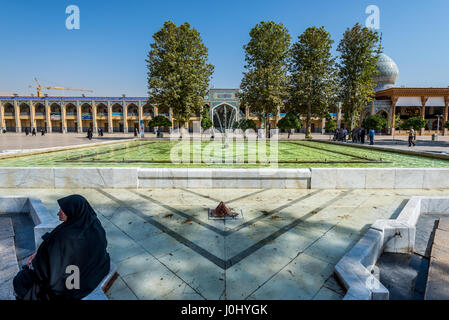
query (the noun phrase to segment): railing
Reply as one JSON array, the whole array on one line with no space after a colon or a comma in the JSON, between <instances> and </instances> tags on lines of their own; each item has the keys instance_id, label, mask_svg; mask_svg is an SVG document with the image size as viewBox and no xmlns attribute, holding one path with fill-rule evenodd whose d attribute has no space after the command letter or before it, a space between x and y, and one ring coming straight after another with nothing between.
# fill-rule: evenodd
<instances>
[{"instance_id":1,"label":"railing","mask_svg":"<svg viewBox=\"0 0 449 320\"><path fill-rule=\"evenodd\" d=\"M102 117L106 117L107 115L107 113L97 113L97 116Z\"/></svg>"},{"instance_id":2,"label":"railing","mask_svg":"<svg viewBox=\"0 0 449 320\"><path fill-rule=\"evenodd\" d=\"M7 116L14 116L14 112L5 112L4 115Z\"/></svg>"},{"instance_id":3,"label":"railing","mask_svg":"<svg viewBox=\"0 0 449 320\"><path fill-rule=\"evenodd\" d=\"M71 116L75 116L78 114L75 112L66 112L66 115Z\"/></svg>"},{"instance_id":4,"label":"railing","mask_svg":"<svg viewBox=\"0 0 449 320\"><path fill-rule=\"evenodd\" d=\"M44 116L45 114L45 112L35 112L35 115L38 116Z\"/></svg>"},{"instance_id":5,"label":"railing","mask_svg":"<svg viewBox=\"0 0 449 320\"><path fill-rule=\"evenodd\" d=\"M30 112L20 112L21 117L22 115L29 116L30 114Z\"/></svg>"},{"instance_id":6,"label":"railing","mask_svg":"<svg viewBox=\"0 0 449 320\"><path fill-rule=\"evenodd\" d=\"M127 113L127 116L132 116L137 117L138 115L138 113Z\"/></svg>"},{"instance_id":7,"label":"railing","mask_svg":"<svg viewBox=\"0 0 449 320\"><path fill-rule=\"evenodd\" d=\"M151 116L151 117L155 114L153 113L143 113L143 115L144 117Z\"/></svg>"}]
</instances>

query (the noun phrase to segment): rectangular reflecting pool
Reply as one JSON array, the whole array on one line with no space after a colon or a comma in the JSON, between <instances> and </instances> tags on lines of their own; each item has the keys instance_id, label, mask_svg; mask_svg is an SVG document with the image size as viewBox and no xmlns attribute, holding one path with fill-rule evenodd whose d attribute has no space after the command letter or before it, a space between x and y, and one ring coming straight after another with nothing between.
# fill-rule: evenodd
<instances>
[{"instance_id":1,"label":"rectangular reflecting pool","mask_svg":"<svg viewBox=\"0 0 449 320\"><path fill-rule=\"evenodd\" d=\"M123 142L104 146L88 147L78 149L50 152L26 156L18 156L0 160L0 167L116 167L169 168L173 167L184 168L258 168L269 167L276 163L279 168L305 168L334 167L363 168L449 168L449 161L419 156L361 148L309 141L280 141L274 144L269 142L265 144L255 142L237 141L226 143L221 141L195 142L184 143L173 141L142 140L138 141Z\"/></svg>"}]
</instances>

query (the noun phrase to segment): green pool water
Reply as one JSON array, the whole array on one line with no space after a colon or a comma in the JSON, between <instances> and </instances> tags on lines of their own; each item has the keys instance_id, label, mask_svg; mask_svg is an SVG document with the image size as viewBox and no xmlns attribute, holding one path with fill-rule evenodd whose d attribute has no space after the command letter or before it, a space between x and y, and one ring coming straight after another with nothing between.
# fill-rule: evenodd
<instances>
[{"instance_id":1,"label":"green pool water","mask_svg":"<svg viewBox=\"0 0 449 320\"><path fill-rule=\"evenodd\" d=\"M277 167L282 168L339 167L370 168L386 168L390 167L399 168L436 168L449 167L449 161L366 149L308 141L280 141L275 145L267 144L265 149L260 149L263 145L255 145L244 142L237 142L226 145L220 142L198 142L182 146L177 142L144 140L138 141L124 142L105 146L89 147L81 149L54 152L36 155L18 157L0 160L0 166L5 167L135 167L153 168L162 167L202 168L206 167L219 168L245 168L272 167L276 159L272 150L277 150ZM183 159L181 151L184 147ZM175 158L175 163L170 160Z\"/></svg>"}]
</instances>

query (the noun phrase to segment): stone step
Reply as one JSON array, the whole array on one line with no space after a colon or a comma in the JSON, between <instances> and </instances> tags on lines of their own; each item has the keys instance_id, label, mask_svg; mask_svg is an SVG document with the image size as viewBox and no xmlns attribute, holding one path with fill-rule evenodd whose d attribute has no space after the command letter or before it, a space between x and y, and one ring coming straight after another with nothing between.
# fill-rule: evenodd
<instances>
[{"instance_id":1,"label":"stone step","mask_svg":"<svg viewBox=\"0 0 449 320\"><path fill-rule=\"evenodd\" d=\"M441 218L438 227L435 232L435 235L431 253L425 298L425 300L449 300L449 231L446 230L449 223L449 218Z\"/></svg>"},{"instance_id":2,"label":"stone step","mask_svg":"<svg viewBox=\"0 0 449 320\"><path fill-rule=\"evenodd\" d=\"M13 279L19 271L19 267L17 259L15 246L14 235L14 231L11 218L0 217L0 300L15 300L15 297L13 287Z\"/></svg>"}]
</instances>

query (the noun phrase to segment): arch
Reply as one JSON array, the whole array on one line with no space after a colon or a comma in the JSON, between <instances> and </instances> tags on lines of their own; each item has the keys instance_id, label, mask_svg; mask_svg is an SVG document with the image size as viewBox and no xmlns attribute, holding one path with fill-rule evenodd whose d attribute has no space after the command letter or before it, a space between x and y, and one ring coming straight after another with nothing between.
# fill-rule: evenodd
<instances>
[{"instance_id":1,"label":"arch","mask_svg":"<svg viewBox=\"0 0 449 320\"><path fill-rule=\"evenodd\" d=\"M366 118L370 116L371 116L371 112L370 109L365 109L363 110L362 111L360 117L360 124L362 124L365 119Z\"/></svg>"},{"instance_id":2,"label":"arch","mask_svg":"<svg viewBox=\"0 0 449 320\"><path fill-rule=\"evenodd\" d=\"M138 106L136 104L132 103L126 106L127 114L129 116L138 116Z\"/></svg>"},{"instance_id":3,"label":"arch","mask_svg":"<svg viewBox=\"0 0 449 320\"><path fill-rule=\"evenodd\" d=\"M224 102L211 108L210 112L211 118L215 129L222 132L227 129L232 129L234 123L237 119L238 108L228 103Z\"/></svg>"},{"instance_id":4,"label":"arch","mask_svg":"<svg viewBox=\"0 0 449 320\"><path fill-rule=\"evenodd\" d=\"M62 108L60 104L56 103L52 103L50 106L50 112L53 113L60 113L62 112Z\"/></svg>"},{"instance_id":5,"label":"arch","mask_svg":"<svg viewBox=\"0 0 449 320\"><path fill-rule=\"evenodd\" d=\"M84 114L92 114L92 107L91 105L87 103L83 103L81 106L81 113Z\"/></svg>"},{"instance_id":6,"label":"arch","mask_svg":"<svg viewBox=\"0 0 449 320\"><path fill-rule=\"evenodd\" d=\"M376 115L382 115L389 123L390 115L388 111L384 109L381 109L377 111Z\"/></svg>"},{"instance_id":7,"label":"arch","mask_svg":"<svg viewBox=\"0 0 449 320\"><path fill-rule=\"evenodd\" d=\"M144 116L153 116L154 114L154 108L153 106L149 104L145 104L143 107L142 111Z\"/></svg>"},{"instance_id":8,"label":"arch","mask_svg":"<svg viewBox=\"0 0 449 320\"><path fill-rule=\"evenodd\" d=\"M113 113L123 113L123 106L117 103L116 103L114 104L113 104L111 109Z\"/></svg>"},{"instance_id":9,"label":"arch","mask_svg":"<svg viewBox=\"0 0 449 320\"><path fill-rule=\"evenodd\" d=\"M45 109L45 105L39 102L34 105L35 115L45 115L46 110Z\"/></svg>"},{"instance_id":10,"label":"arch","mask_svg":"<svg viewBox=\"0 0 449 320\"><path fill-rule=\"evenodd\" d=\"M4 114L7 115L13 115L13 117L15 113L14 106L14 105L8 102L3 105L4 109Z\"/></svg>"},{"instance_id":11,"label":"arch","mask_svg":"<svg viewBox=\"0 0 449 320\"><path fill-rule=\"evenodd\" d=\"M96 105L96 108L97 116L107 116L108 112L108 107L104 103L100 103Z\"/></svg>"},{"instance_id":12,"label":"arch","mask_svg":"<svg viewBox=\"0 0 449 320\"><path fill-rule=\"evenodd\" d=\"M67 103L65 107L66 111L66 115L72 116L76 116L77 114L77 110L76 105L75 105L72 103Z\"/></svg>"},{"instance_id":13,"label":"arch","mask_svg":"<svg viewBox=\"0 0 449 320\"><path fill-rule=\"evenodd\" d=\"M30 115L30 110L31 110L29 105L25 103L21 103L19 106L19 111L20 115Z\"/></svg>"}]
</instances>

